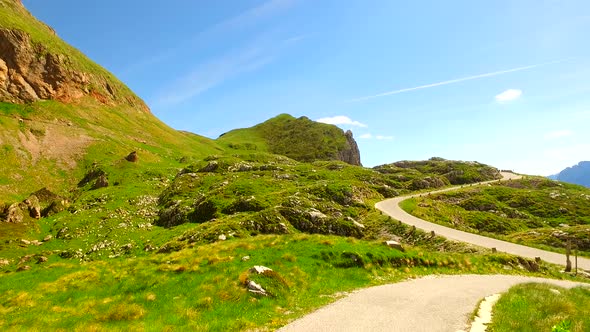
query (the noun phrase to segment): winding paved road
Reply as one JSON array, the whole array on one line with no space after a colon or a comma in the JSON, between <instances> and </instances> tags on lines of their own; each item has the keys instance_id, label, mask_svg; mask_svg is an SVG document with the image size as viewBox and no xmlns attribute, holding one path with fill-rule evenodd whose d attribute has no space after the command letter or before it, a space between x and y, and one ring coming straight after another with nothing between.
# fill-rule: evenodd
<instances>
[{"instance_id":1,"label":"winding paved road","mask_svg":"<svg viewBox=\"0 0 590 332\"><path fill-rule=\"evenodd\" d=\"M415 194L411 195L393 198L377 203L376 208L395 219L409 225L412 225L427 232L433 231L437 234L449 239L469 243L488 248L495 248L499 251L517 255L524 257L531 258L539 257L545 261L556 264L565 265L566 261L565 255L512 243L462 231L450 228L429 222L411 215L400 208L399 203L404 200L425 194ZM590 271L590 259L578 257L578 268ZM502 172L503 181L515 179L519 179L521 177L512 173ZM453 187L431 192L436 193L460 189L462 187ZM497 182L498 180L479 183L476 185L482 185ZM573 255L571 258L573 267L574 261Z\"/></svg>"},{"instance_id":2,"label":"winding paved road","mask_svg":"<svg viewBox=\"0 0 590 332\"><path fill-rule=\"evenodd\" d=\"M526 282L540 282L549 283L568 288L583 284L565 281L520 276L498 275L457 275L453 276L433 276L392 284L368 288L355 292L350 295L295 321L279 330L287 332L296 331L306 332L313 331L363 331L436 332L440 331L451 332L469 330L467 325L470 315L476 307L479 300L486 296L504 291L516 284Z\"/></svg>"},{"instance_id":3,"label":"winding paved road","mask_svg":"<svg viewBox=\"0 0 590 332\"><path fill-rule=\"evenodd\" d=\"M436 332L440 331L451 332L468 330L468 321L479 300L486 296L505 291L515 284L526 282L542 282L570 288L574 286L587 284L531 277L502 275L456 275L452 276L431 276L399 283L368 288L356 292L285 326L278 331L420 331ZM376 207L393 218L426 231L434 231L438 234L451 239L490 248L494 247L498 250L530 258L540 257L545 261L565 265L565 257L562 255L460 231L431 223L408 214L399 207L399 203L418 194L391 199L378 203ZM590 270L590 259L578 258L578 267ZM521 176L510 173L502 173L504 180L517 179ZM461 187L456 187L435 191L431 193L455 190ZM496 181L489 181L477 184L485 184Z\"/></svg>"}]
</instances>

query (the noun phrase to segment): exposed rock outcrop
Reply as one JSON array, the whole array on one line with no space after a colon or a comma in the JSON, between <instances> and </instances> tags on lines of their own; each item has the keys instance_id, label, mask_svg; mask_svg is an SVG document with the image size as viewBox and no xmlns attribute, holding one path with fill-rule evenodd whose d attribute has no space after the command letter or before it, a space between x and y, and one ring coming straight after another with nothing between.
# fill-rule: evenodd
<instances>
[{"instance_id":1,"label":"exposed rock outcrop","mask_svg":"<svg viewBox=\"0 0 590 332\"><path fill-rule=\"evenodd\" d=\"M20 223L24 220L27 215L35 219L39 219L41 216L41 209L39 200L36 195L31 195L26 199L22 202L14 203L8 206L0 207L0 222L16 223Z\"/></svg>"},{"instance_id":2,"label":"exposed rock outcrop","mask_svg":"<svg viewBox=\"0 0 590 332\"><path fill-rule=\"evenodd\" d=\"M360 156L360 151L358 147L357 143L353 137L353 134L349 129L345 134L345 136L347 141L346 146L343 150L339 151L339 159L342 161L352 165L362 166Z\"/></svg>"},{"instance_id":3,"label":"exposed rock outcrop","mask_svg":"<svg viewBox=\"0 0 590 332\"><path fill-rule=\"evenodd\" d=\"M85 96L89 96L105 104L113 105L125 103L149 112L147 106L137 97L127 92L118 91L111 79L97 73L88 73L76 68L83 67L70 55L53 53L44 46L34 42L29 34L21 30L0 28L0 101L14 103L27 103L39 100L58 100L64 102L72 102L80 99ZM48 33L53 31L48 27Z\"/></svg>"},{"instance_id":4,"label":"exposed rock outcrop","mask_svg":"<svg viewBox=\"0 0 590 332\"><path fill-rule=\"evenodd\" d=\"M137 162L138 160L138 156L136 151L134 151L129 154L129 155L125 157L126 160L130 162Z\"/></svg>"}]
</instances>

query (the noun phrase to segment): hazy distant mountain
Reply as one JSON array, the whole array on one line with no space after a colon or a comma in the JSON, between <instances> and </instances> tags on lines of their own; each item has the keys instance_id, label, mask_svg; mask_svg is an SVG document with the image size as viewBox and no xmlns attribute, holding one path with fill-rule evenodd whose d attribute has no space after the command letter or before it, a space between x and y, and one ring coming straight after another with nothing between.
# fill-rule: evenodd
<instances>
[{"instance_id":1,"label":"hazy distant mountain","mask_svg":"<svg viewBox=\"0 0 590 332\"><path fill-rule=\"evenodd\" d=\"M578 184L588 187L590 187L590 161L582 161L574 166L566 168L559 173L554 175L549 176L549 178L561 181Z\"/></svg>"}]
</instances>

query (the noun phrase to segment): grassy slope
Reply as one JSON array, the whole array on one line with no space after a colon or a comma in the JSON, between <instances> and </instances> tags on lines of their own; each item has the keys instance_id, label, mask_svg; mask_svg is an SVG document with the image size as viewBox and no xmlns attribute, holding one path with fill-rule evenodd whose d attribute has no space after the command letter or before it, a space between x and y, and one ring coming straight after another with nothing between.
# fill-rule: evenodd
<instances>
[{"instance_id":1,"label":"grassy slope","mask_svg":"<svg viewBox=\"0 0 590 332\"><path fill-rule=\"evenodd\" d=\"M255 129L230 132L216 142L199 136L174 131L144 112L125 106L107 107L89 99L74 105L46 101L25 105L0 104L0 152L5 162L0 165L0 201L11 202L24 199L29 193L45 186L70 200L66 210L38 221L29 219L20 225L0 224L0 305L0 325L2 329L45 328L108 328L189 327L199 329L241 329L262 326L273 327L331 300L324 295L417 274L467 272L495 272L518 266L516 259L503 255L466 256L479 250L416 232L379 215L372 207L374 201L415 190L414 183L431 177L477 172L464 164L424 172L411 168L385 172L331 162L301 163L268 152L298 144L302 128L310 127L306 120L296 121L283 115ZM29 31L34 41L45 44L49 51L69 54L76 69L105 74L102 69L49 33L46 27L30 18L10 1L1 0L0 25ZM240 280L245 268L256 264L269 265L282 276L289 288L277 280L265 280L272 291L275 286L278 297L258 299L245 292ZM168 229L154 225L172 204L193 213L203 194L212 200L216 209L212 219L197 218ZM36 154L24 145L61 139L75 144L86 136L90 141L79 151L72 149L70 157L52 157L48 151ZM310 149L315 157L329 155L339 144L339 137L329 134L324 142L320 133L336 128L312 125L314 133L323 143L296 149L296 157L305 159ZM91 168L104 171L112 185L92 191L88 185L79 188L75 185ZM397 238L406 243L422 246L401 255L370 240ZM299 234L305 232L333 233L341 228L365 239ZM327 216L325 221L307 223L297 216L308 216L312 208ZM50 234L54 239L39 246L22 244L21 239L41 239ZM131 151L138 151L139 161L133 164L122 159ZM213 171L199 171L215 160L223 166ZM261 233L283 233L280 223L284 223L289 234L250 237ZM296 135L290 137L275 128L292 129ZM288 209L290 220L277 210L277 206ZM238 258L246 254L252 257L247 264ZM557 276L552 268L546 266L544 273ZM35 264L42 255L49 262ZM27 265L31 271L14 272ZM248 202L253 195L260 205ZM366 226L358 227L348 217ZM229 241L217 240L222 233ZM187 289L197 290L187 297Z\"/></svg>"},{"instance_id":2,"label":"grassy slope","mask_svg":"<svg viewBox=\"0 0 590 332\"><path fill-rule=\"evenodd\" d=\"M42 46L46 52L62 55L67 60L63 62L70 70L88 73L97 81L90 81L89 90L101 91L104 80L108 82L120 102L118 106L103 105L90 97L68 105L53 101L42 101L27 105L0 103L0 155L3 161L0 165L0 203L21 200L30 193L44 187L64 195L81 178L92 163L97 161L109 165L122 158L132 151L138 151L145 167L167 168L180 167L177 160L183 157L188 160L202 157L224 150L207 138L175 131L141 108L135 108L123 101L132 99L136 105L140 104L139 98L127 87L110 73L53 34L49 27L37 20L14 0L0 0L0 28L20 29L29 34L33 43Z\"/></svg>"},{"instance_id":3,"label":"grassy slope","mask_svg":"<svg viewBox=\"0 0 590 332\"><path fill-rule=\"evenodd\" d=\"M590 253L590 239L587 234L590 230L590 190L580 186L557 182L541 178L534 177L521 180L495 184L485 187L471 188L409 200L403 203L405 210L416 216L451 227L501 238L506 240L554 250L565 247L565 234L572 236L586 255Z\"/></svg>"},{"instance_id":4,"label":"grassy slope","mask_svg":"<svg viewBox=\"0 0 590 332\"><path fill-rule=\"evenodd\" d=\"M112 74L100 66L89 59L77 49L66 43L53 33L49 27L35 18L21 5L16 2L19 0L0 0L0 28L17 29L25 32L29 34L33 43L40 44L50 53L65 55L68 60L67 62L71 69L92 74L104 78L109 81L115 91L123 97L132 96L134 99L138 97L124 84L120 81Z\"/></svg>"},{"instance_id":5,"label":"grassy slope","mask_svg":"<svg viewBox=\"0 0 590 332\"><path fill-rule=\"evenodd\" d=\"M0 328L5 329L85 329L132 328L187 328L201 330L232 330L262 327L273 328L335 299L330 294L418 275L438 273L521 273L518 260L508 255L494 255L415 231L380 215L372 208L372 203L383 198L379 191L388 180L388 175L338 162L299 163L284 157L258 153L229 157L213 156L189 165L175 177L166 170L146 169L136 163L116 162L108 168L112 181L120 181L121 185L93 190L82 187L68 210L37 222L37 230L28 232L27 239L41 239L50 233L54 239L39 246L22 247L16 236L0 244L0 257L9 261L0 275ZM314 208L326 214L336 225L351 217L366 225L361 234L362 238L302 234L284 218L289 235L252 235L276 232L275 220L259 216L272 216L277 207L294 203L294 197L299 201L294 206L301 210ZM170 228L153 226L168 202L193 201L201 191L220 206L215 220L189 222ZM251 277L278 295L271 298L260 298L246 292L242 282L248 275L244 273L252 264L272 267L281 277ZM258 211L232 211L223 209L242 197L252 195L264 203L265 209ZM396 238L411 247L405 254L383 246L378 240ZM541 274L561 277L556 268L543 264ZM212 161L216 161L220 167L214 172L200 172ZM403 183L392 189L405 193L409 191ZM48 263L35 264L40 256L48 257ZM30 266L30 271L12 272L25 265ZM250 165L252 169L237 171L242 165ZM39 318L39 308L50 308ZM161 253L144 250L164 248ZM217 240L223 233L229 240ZM245 255L251 256L249 261L240 260ZM261 166L275 166L268 169L255 169ZM251 228L245 221L256 221ZM320 227L319 232L330 232Z\"/></svg>"},{"instance_id":6,"label":"grassy slope","mask_svg":"<svg viewBox=\"0 0 590 332\"><path fill-rule=\"evenodd\" d=\"M65 329L70 330L146 329L151 330L182 329L216 331L256 329L262 327L273 329L326 303L356 288L396 281L427 274L482 273L504 272L509 259L506 255L479 255L455 253L436 253L417 247L404 253L375 242L332 236L298 234L283 236L274 235L220 242L186 249L168 254L158 254L135 258L124 258L80 264L55 258L33 271L0 275L0 330L38 329L43 330ZM246 291L244 283L248 278L264 286L273 296L267 297L256 296ZM262 265L272 268L276 273L262 276L251 275L247 272L252 265ZM558 271L546 266L544 274L559 276ZM523 271L511 270L515 274Z\"/></svg>"},{"instance_id":7,"label":"grassy slope","mask_svg":"<svg viewBox=\"0 0 590 332\"><path fill-rule=\"evenodd\" d=\"M493 310L493 319L489 327L490 331L504 332L513 331L550 331L555 326L564 327L555 331L562 331L581 332L590 330L590 289L578 287L571 289L566 289L550 285L538 284L521 284L513 287L499 299Z\"/></svg>"}]
</instances>

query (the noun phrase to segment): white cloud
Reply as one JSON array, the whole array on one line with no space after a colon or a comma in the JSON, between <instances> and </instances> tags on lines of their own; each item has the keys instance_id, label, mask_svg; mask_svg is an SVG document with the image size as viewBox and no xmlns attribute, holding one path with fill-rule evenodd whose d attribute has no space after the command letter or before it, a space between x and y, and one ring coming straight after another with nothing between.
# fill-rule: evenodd
<instances>
[{"instance_id":1,"label":"white cloud","mask_svg":"<svg viewBox=\"0 0 590 332\"><path fill-rule=\"evenodd\" d=\"M557 139L565 137L572 136L574 133L570 130L558 130L550 132L544 135L545 139Z\"/></svg>"},{"instance_id":2,"label":"white cloud","mask_svg":"<svg viewBox=\"0 0 590 332\"><path fill-rule=\"evenodd\" d=\"M375 138L378 140L393 140L394 137L392 136L377 135Z\"/></svg>"},{"instance_id":3,"label":"white cloud","mask_svg":"<svg viewBox=\"0 0 590 332\"><path fill-rule=\"evenodd\" d=\"M365 133L367 134L360 135L359 138L364 139L368 139L387 140L393 140L394 138L393 136L377 135L375 135L375 136L370 133Z\"/></svg>"},{"instance_id":4,"label":"white cloud","mask_svg":"<svg viewBox=\"0 0 590 332\"><path fill-rule=\"evenodd\" d=\"M327 117L318 119L317 122L336 125L345 125L361 127L365 128L367 125L357 121L355 121L346 116L339 115L341 116Z\"/></svg>"},{"instance_id":5,"label":"white cloud","mask_svg":"<svg viewBox=\"0 0 590 332\"><path fill-rule=\"evenodd\" d=\"M519 71L527 70L548 65L560 63L569 60L568 58L560 60L543 63L520 67L510 69L487 73L470 76L434 83L414 87L395 90L373 95L348 100L348 102L358 102L380 97L408 92L418 90L441 86L451 84L472 80L496 76Z\"/></svg>"},{"instance_id":6,"label":"white cloud","mask_svg":"<svg viewBox=\"0 0 590 332\"><path fill-rule=\"evenodd\" d=\"M495 96L495 100L500 103L512 101L518 99L522 94L522 90L518 89L509 89Z\"/></svg>"}]
</instances>

